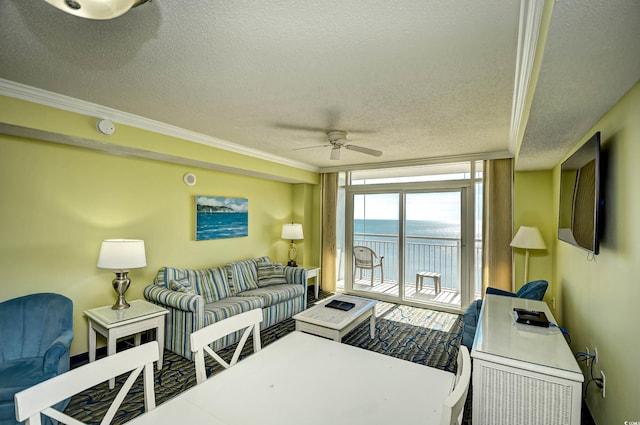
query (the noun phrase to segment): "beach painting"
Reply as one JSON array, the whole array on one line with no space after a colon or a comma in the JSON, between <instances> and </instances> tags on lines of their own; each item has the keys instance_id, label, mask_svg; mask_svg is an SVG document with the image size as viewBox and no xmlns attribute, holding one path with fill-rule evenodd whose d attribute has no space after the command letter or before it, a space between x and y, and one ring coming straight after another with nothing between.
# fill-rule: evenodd
<instances>
[{"instance_id":1,"label":"beach painting","mask_svg":"<svg viewBox=\"0 0 640 425\"><path fill-rule=\"evenodd\" d=\"M196 240L205 240L244 237L248 236L248 199L244 198L216 197L210 196L196 196L196 227L195 232Z\"/></svg>"}]
</instances>

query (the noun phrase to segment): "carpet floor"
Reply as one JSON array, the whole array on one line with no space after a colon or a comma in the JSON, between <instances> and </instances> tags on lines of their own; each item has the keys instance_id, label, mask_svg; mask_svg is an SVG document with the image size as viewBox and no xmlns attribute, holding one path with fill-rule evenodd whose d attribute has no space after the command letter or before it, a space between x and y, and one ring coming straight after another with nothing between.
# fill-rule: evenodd
<instances>
[{"instance_id":1,"label":"carpet floor","mask_svg":"<svg viewBox=\"0 0 640 425\"><path fill-rule=\"evenodd\" d=\"M462 323L459 315L382 302L376 304L376 338L370 339L368 321L357 327L343 338L343 343L455 373L457 352L461 341ZM155 385L156 403L160 404L195 385L195 368L192 362L165 349L163 368L155 371ZM99 424L126 377L124 375L116 379L116 389L109 390L107 381L73 397L65 411L69 415L88 424ZM143 391L140 377L120 408L113 423L120 424L128 421L144 412ZM288 319L261 332L261 338L263 347L293 331L295 327L294 319ZM218 373L223 368L207 357L207 366L210 373ZM218 352L226 359L230 359L234 346ZM310 365L308 372L311 379L318 365ZM465 409L465 423L470 423L470 408ZM253 351L250 340L244 347L248 355ZM334 294L322 291L319 300ZM310 297L309 306L318 301ZM471 404L468 397L467 406Z\"/></svg>"}]
</instances>

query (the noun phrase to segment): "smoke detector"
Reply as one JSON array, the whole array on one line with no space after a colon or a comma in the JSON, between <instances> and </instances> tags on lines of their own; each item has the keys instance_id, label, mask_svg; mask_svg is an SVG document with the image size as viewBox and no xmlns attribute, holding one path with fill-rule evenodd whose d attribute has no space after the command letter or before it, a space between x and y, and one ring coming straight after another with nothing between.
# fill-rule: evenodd
<instances>
[{"instance_id":1,"label":"smoke detector","mask_svg":"<svg viewBox=\"0 0 640 425\"><path fill-rule=\"evenodd\" d=\"M115 126L113 122L107 119L101 119L103 120L98 121L96 125L96 128L98 132L104 135L112 135L115 131Z\"/></svg>"}]
</instances>

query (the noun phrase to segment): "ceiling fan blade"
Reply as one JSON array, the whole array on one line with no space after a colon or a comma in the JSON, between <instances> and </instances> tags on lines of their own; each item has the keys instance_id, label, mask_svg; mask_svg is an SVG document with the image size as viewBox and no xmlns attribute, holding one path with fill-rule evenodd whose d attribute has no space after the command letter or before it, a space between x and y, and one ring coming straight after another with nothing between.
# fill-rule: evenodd
<instances>
[{"instance_id":1,"label":"ceiling fan blade","mask_svg":"<svg viewBox=\"0 0 640 425\"><path fill-rule=\"evenodd\" d=\"M330 160L339 160L340 158L340 147L338 146L334 146L331 150L330 156Z\"/></svg>"},{"instance_id":2,"label":"ceiling fan blade","mask_svg":"<svg viewBox=\"0 0 640 425\"><path fill-rule=\"evenodd\" d=\"M290 150L300 150L316 148L332 146L333 145L327 144L323 144L325 145L318 145L303 147L297 148L293 148Z\"/></svg>"},{"instance_id":3,"label":"ceiling fan blade","mask_svg":"<svg viewBox=\"0 0 640 425\"><path fill-rule=\"evenodd\" d=\"M358 146L354 145L344 145L345 148L362 153L378 157L382 155L382 152L377 150L372 149Z\"/></svg>"}]
</instances>

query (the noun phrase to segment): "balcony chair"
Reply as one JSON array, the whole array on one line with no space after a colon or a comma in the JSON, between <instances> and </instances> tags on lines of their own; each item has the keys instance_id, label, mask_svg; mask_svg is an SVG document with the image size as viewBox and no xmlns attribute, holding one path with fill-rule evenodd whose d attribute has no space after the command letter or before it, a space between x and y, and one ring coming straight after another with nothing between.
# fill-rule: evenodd
<instances>
[{"instance_id":1,"label":"balcony chair","mask_svg":"<svg viewBox=\"0 0 640 425\"><path fill-rule=\"evenodd\" d=\"M360 268L360 279L362 279L362 270L365 269L371 270L371 286L373 286L375 268L380 268L381 283L384 283L383 256L378 257L376 253L370 248L363 246L354 246L353 249L354 262L353 279L355 281L356 270Z\"/></svg>"},{"instance_id":2,"label":"balcony chair","mask_svg":"<svg viewBox=\"0 0 640 425\"><path fill-rule=\"evenodd\" d=\"M73 339L73 302L65 296L52 293L36 293L8 300L0 304L0 425L17 425L14 398L15 394L34 385L68 371L70 366L70 346ZM63 410L68 405L69 399L58 402L56 408Z\"/></svg>"},{"instance_id":3,"label":"balcony chair","mask_svg":"<svg viewBox=\"0 0 640 425\"><path fill-rule=\"evenodd\" d=\"M500 295L541 301L542 300L549 284L546 280L536 280L523 285L517 293L514 293L490 287L486 288L486 294ZM482 300L475 300L468 307L463 316L463 327L462 344L471 350L475 336L476 328L482 305Z\"/></svg>"}]
</instances>

